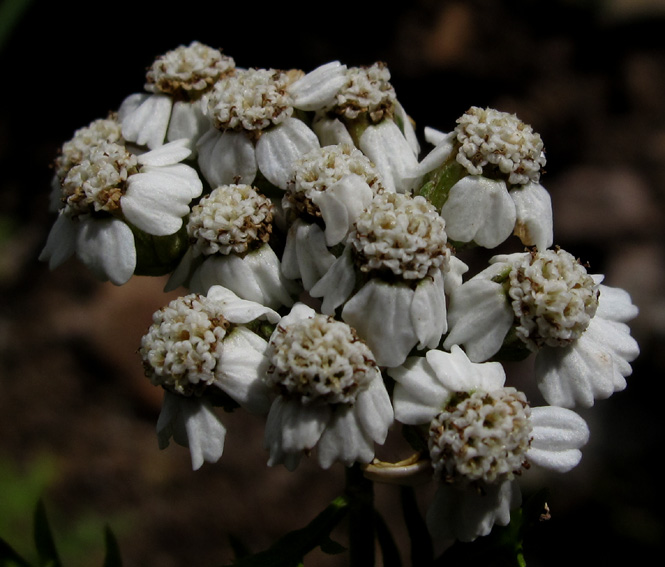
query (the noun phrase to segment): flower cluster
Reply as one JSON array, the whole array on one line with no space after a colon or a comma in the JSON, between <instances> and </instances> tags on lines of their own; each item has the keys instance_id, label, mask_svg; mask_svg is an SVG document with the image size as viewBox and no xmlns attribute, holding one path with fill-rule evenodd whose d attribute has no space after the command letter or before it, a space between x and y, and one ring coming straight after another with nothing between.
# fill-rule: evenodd
<instances>
[{"instance_id":1,"label":"flower cluster","mask_svg":"<svg viewBox=\"0 0 665 567\"><path fill-rule=\"evenodd\" d=\"M398 98L385 63L353 68L334 60L313 70L241 68L220 51L195 42L158 57L147 73L145 91L129 95L116 110L75 132L56 159L50 208L58 215L40 257L54 269L74 254L100 278L121 285L135 275L168 275L166 290L184 289L183 295L156 313L139 349L147 377L166 392L156 429L161 448L173 441L189 448L194 469L222 457L226 430L215 408L242 409L264 417L267 464L296 469L303 457L315 457L321 467L361 464L368 479L410 483L426 474L438 487L426 517L433 536L470 541L507 522L520 500L519 477L534 465L564 473L577 465L590 430L576 411L623 389L639 350L627 324L638 312L626 291L608 286L570 253L554 245L551 200L540 179L545 160L542 138L513 114L471 106L448 134L426 126L422 139ZM502 360L535 357L534 384L542 399L537 406L508 382ZM408 465L379 462L376 451L392 431L407 431L417 454ZM492 256L486 268L471 273L463 254L515 244L518 251Z\"/></svg>"}]
</instances>

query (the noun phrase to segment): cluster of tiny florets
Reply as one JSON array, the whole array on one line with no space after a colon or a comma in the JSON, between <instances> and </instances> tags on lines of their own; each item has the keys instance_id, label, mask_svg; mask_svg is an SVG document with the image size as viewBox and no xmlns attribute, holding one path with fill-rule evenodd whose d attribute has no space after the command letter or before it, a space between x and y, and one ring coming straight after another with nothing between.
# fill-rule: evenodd
<instances>
[{"instance_id":1,"label":"cluster of tiny florets","mask_svg":"<svg viewBox=\"0 0 665 567\"><path fill-rule=\"evenodd\" d=\"M366 116L373 122L378 122L384 118L392 116L396 102L396 93L390 81L391 76L387 66L381 63L376 63L367 67L352 67L347 70L347 81L337 94L333 110L336 114L351 120L358 118L361 114Z\"/></svg>"},{"instance_id":2,"label":"cluster of tiny florets","mask_svg":"<svg viewBox=\"0 0 665 567\"><path fill-rule=\"evenodd\" d=\"M599 292L596 284L583 265L569 253L560 249L522 255L520 262L516 262L510 273L510 286L509 294L518 323L516 330L517 334L531 350L536 350L542 346L566 346L581 336L588 326L597 309Z\"/></svg>"},{"instance_id":3,"label":"cluster of tiny florets","mask_svg":"<svg viewBox=\"0 0 665 567\"><path fill-rule=\"evenodd\" d=\"M523 393L511 387L506 387L492 392L461 392L454 394L445 408L430 424L429 448L435 475L443 481L468 483L481 482L490 483L513 478L526 464L526 453L530 447L531 437L530 408Z\"/></svg>"},{"instance_id":4,"label":"cluster of tiny florets","mask_svg":"<svg viewBox=\"0 0 665 567\"><path fill-rule=\"evenodd\" d=\"M369 158L358 149L348 144L339 144L320 147L307 153L294 164L294 177L287 186L284 204L285 208L291 208L298 212L304 212L315 217L320 215L318 208L312 201L311 197L316 192L324 191L348 175L357 175L376 193L383 190L378 173Z\"/></svg>"},{"instance_id":5,"label":"cluster of tiny florets","mask_svg":"<svg viewBox=\"0 0 665 567\"><path fill-rule=\"evenodd\" d=\"M218 50L197 42L193 42L188 46L181 46L157 58L147 72L145 87L147 91L168 94L177 99L194 100L210 89L220 78L235 72L235 63L232 58L224 55Z\"/></svg>"},{"instance_id":6,"label":"cluster of tiny florets","mask_svg":"<svg viewBox=\"0 0 665 567\"><path fill-rule=\"evenodd\" d=\"M216 127L221 130L239 130L251 132L259 131L280 123L293 114L292 100L286 91L293 78L288 72L271 69L247 69L237 71L233 74L218 81L210 94L209 103L210 114Z\"/></svg>"},{"instance_id":7,"label":"cluster of tiny florets","mask_svg":"<svg viewBox=\"0 0 665 567\"><path fill-rule=\"evenodd\" d=\"M316 314L312 317L293 322L287 325L280 324L271 338L269 352L271 364L266 381L281 394L289 397L298 399L304 403L323 402L330 404L352 404L358 395L375 375L377 370L376 363L370 350L364 342L358 338L355 330L345 323L321 314Z\"/></svg>"},{"instance_id":8,"label":"cluster of tiny florets","mask_svg":"<svg viewBox=\"0 0 665 567\"><path fill-rule=\"evenodd\" d=\"M107 143L123 144L121 126L115 115L111 113L109 117L95 120L85 127L76 130L72 138L63 144L55 161L55 176L62 182L71 168L86 159L94 147Z\"/></svg>"},{"instance_id":9,"label":"cluster of tiny florets","mask_svg":"<svg viewBox=\"0 0 665 567\"><path fill-rule=\"evenodd\" d=\"M358 218L350 238L360 269L365 272L379 271L388 272L407 280L423 279L438 269L446 270L450 255L445 228L445 222L432 204L423 197L389 192L376 195L371 204Z\"/></svg>"},{"instance_id":10,"label":"cluster of tiny florets","mask_svg":"<svg viewBox=\"0 0 665 567\"><path fill-rule=\"evenodd\" d=\"M98 212L112 212L120 209L120 200L126 190L127 177L138 171L138 162L136 156L128 152L124 145L110 142L99 144L91 149L87 157L77 164L71 167L62 183L62 200L64 204L64 213L73 217Z\"/></svg>"},{"instance_id":11,"label":"cluster of tiny florets","mask_svg":"<svg viewBox=\"0 0 665 567\"><path fill-rule=\"evenodd\" d=\"M227 255L233 253L240 254L246 252L252 245L268 242L272 231L273 207L271 200L259 193L252 186L244 184L232 184L218 187L201 199L197 205L193 206L187 223L187 230L190 242L198 254L210 255L218 253Z\"/></svg>"},{"instance_id":12,"label":"cluster of tiny florets","mask_svg":"<svg viewBox=\"0 0 665 567\"><path fill-rule=\"evenodd\" d=\"M222 342L228 331L230 325L221 314L219 305L207 297L196 294L191 294L174 300L153 315L153 322L147 333L143 336L139 352L142 358L146 375L154 385L158 385L179 394L190 395L199 392L212 383L215 377L215 369L222 352Z\"/></svg>"},{"instance_id":13,"label":"cluster of tiny florets","mask_svg":"<svg viewBox=\"0 0 665 567\"><path fill-rule=\"evenodd\" d=\"M458 124L455 130L459 147L456 159L473 175L495 175L494 168L513 185L521 185L531 182L538 182L541 170L546 162L543 150L544 146L539 134L535 133L530 126L518 119L515 115L488 108L471 107L465 114L458 119Z\"/></svg>"}]
</instances>

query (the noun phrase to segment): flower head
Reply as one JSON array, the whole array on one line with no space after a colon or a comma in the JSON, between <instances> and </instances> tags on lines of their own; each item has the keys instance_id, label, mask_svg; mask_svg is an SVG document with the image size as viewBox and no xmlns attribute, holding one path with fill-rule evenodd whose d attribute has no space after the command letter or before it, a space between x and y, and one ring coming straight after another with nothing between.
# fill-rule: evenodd
<instances>
[{"instance_id":1,"label":"flower head","mask_svg":"<svg viewBox=\"0 0 665 567\"><path fill-rule=\"evenodd\" d=\"M346 324L324 314L315 314L310 317L293 322L287 326L280 324L270 340L270 353L271 366L268 373L267 382L284 397L296 399L304 404L316 402L353 404L360 392L366 388L376 374L376 365L371 352L365 343L361 341L354 330Z\"/></svg>"},{"instance_id":2,"label":"flower head","mask_svg":"<svg viewBox=\"0 0 665 567\"><path fill-rule=\"evenodd\" d=\"M235 61L230 57L223 55L221 51L210 47L194 40L189 46L180 46L156 58L147 72L145 89L150 92L170 95L176 100L196 100L211 89L219 79L235 72Z\"/></svg>"},{"instance_id":3,"label":"flower head","mask_svg":"<svg viewBox=\"0 0 665 567\"><path fill-rule=\"evenodd\" d=\"M273 210L272 202L249 185L243 184L233 184L216 188L209 194L203 197L192 209L187 224L188 235L196 254L212 255L217 254L244 253L251 247L268 242L272 232Z\"/></svg>"},{"instance_id":4,"label":"flower head","mask_svg":"<svg viewBox=\"0 0 665 567\"><path fill-rule=\"evenodd\" d=\"M457 120L455 132L459 149L456 155L457 161L472 175L483 175L487 177L502 176L510 185L521 185L531 182L538 182L541 170L546 162L543 143L541 137L515 115L489 108L472 107Z\"/></svg>"},{"instance_id":5,"label":"flower head","mask_svg":"<svg viewBox=\"0 0 665 567\"><path fill-rule=\"evenodd\" d=\"M370 462L374 455L374 443L383 443L393 419L392 407L379 370L370 350L347 324L316 312L302 303L297 303L279 323L270 340L268 354L271 363L265 382L278 394L269 412L266 428L265 446L270 450L269 465L282 463L292 470L297 466L302 456L316 448L319 464L326 469L338 460L349 466L355 462Z\"/></svg>"},{"instance_id":6,"label":"flower head","mask_svg":"<svg viewBox=\"0 0 665 567\"><path fill-rule=\"evenodd\" d=\"M387 371L396 381L393 399L396 419L407 425L426 427L429 455L438 489L428 511L427 521L430 532L437 537L469 541L488 533L494 524L505 525L510 521L510 511L519 505L520 495L516 479L532 464L560 472L568 471L577 465L581 458L580 448L588 441L589 430L584 420L571 410L555 407L530 407L523 393L505 384L505 372L498 362L472 363L459 346L454 346L450 352L431 350L423 357L411 357L401 366Z\"/></svg>"},{"instance_id":7,"label":"flower head","mask_svg":"<svg viewBox=\"0 0 665 567\"><path fill-rule=\"evenodd\" d=\"M360 271L369 272L389 273L405 280L418 280L430 275L437 270L446 270L448 260L450 256L445 229L445 222L432 206L424 197L412 197L406 194L384 193L375 197L368 208L357 219L350 239Z\"/></svg>"},{"instance_id":8,"label":"flower head","mask_svg":"<svg viewBox=\"0 0 665 567\"><path fill-rule=\"evenodd\" d=\"M477 362L489 359L501 351L502 347L536 353L536 381L548 404L569 407L579 404L590 407L596 399L605 398L626 387L625 377L633 372L629 363L640 353L626 322L636 316L637 310L627 293L601 284L602 276L589 275L583 265L565 250L559 249L497 256L492 259L490 266L454 290L451 296L449 315L450 331L443 343L445 348L462 344L471 359Z\"/></svg>"}]
</instances>

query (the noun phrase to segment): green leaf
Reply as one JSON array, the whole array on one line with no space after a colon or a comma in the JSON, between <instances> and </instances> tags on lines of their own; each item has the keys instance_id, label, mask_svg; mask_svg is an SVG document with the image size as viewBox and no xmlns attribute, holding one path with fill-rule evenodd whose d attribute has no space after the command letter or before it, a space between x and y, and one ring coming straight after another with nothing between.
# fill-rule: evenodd
<instances>
[{"instance_id":1,"label":"green leaf","mask_svg":"<svg viewBox=\"0 0 665 567\"><path fill-rule=\"evenodd\" d=\"M39 559L39 563L40 567L62 567L53 537L46 513L45 505L41 499L37 503L35 512L34 523L34 533L35 543Z\"/></svg>"},{"instance_id":2,"label":"green leaf","mask_svg":"<svg viewBox=\"0 0 665 567\"><path fill-rule=\"evenodd\" d=\"M2 538L0 538L0 567L30 567L30 564L22 557Z\"/></svg>"},{"instance_id":3,"label":"green leaf","mask_svg":"<svg viewBox=\"0 0 665 567\"><path fill-rule=\"evenodd\" d=\"M235 560L231 565L235 567L302 567L305 555L318 547L325 551L331 550L337 553L344 548L330 539L330 533L346 515L349 507L349 503L346 497L338 497L330 504L304 528L292 531L281 538L265 551Z\"/></svg>"},{"instance_id":4,"label":"green leaf","mask_svg":"<svg viewBox=\"0 0 665 567\"><path fill-rule=\"evenodd\" d=\"M110 527L106 526L105 529L105 555L103 567L122 567L122 563L120 551L118 543Z\"/></svg>"}]
</instances>

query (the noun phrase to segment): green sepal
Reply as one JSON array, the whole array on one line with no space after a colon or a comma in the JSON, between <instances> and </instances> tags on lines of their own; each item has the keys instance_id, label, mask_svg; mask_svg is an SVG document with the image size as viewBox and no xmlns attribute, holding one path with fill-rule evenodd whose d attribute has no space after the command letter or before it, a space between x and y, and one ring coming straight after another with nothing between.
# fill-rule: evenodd
<instances>
[{"instance_id":1,"label":"green sepal","mask_svg":"<svg viewBox=\"0 0 665 567\"><path fill-rule=\"evenodd\" d=\"M423 184L419 188L415 190L414 194L422 196L432 203L439 212L448 199L450 190L457 182L468 174L467 170L454 159L454 152L451 157L438 168L426 175L423 180Z\"/></svg>"},{"instance_id":2,"label":"green sepal","mask_svg":"<svg viewBox=\"0 0 665 567\"><path fill-rule=\"evenodd\" d=\"M172 235L158 236L148 234L130 225L134 236L137 259L134 275L143 276L161 276L172 272L177 266L188 247L189 243L185 223L179 231Z\"/></svg>"}]
</instances>

